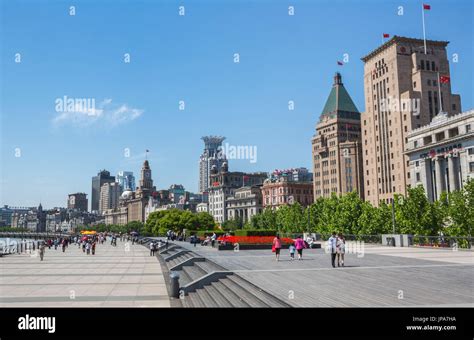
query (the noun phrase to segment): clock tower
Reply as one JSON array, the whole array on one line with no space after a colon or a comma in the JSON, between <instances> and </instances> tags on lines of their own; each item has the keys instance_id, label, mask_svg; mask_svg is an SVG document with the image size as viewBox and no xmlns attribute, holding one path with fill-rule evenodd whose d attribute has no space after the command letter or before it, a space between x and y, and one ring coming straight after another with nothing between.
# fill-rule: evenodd
<instances>
[{"instance_id":1,"label":"clock tower","mask_svg":"<svg viewBox=\"0 0 474 340\"><path fill-rule=\"evenodd\" d=\"M141 176L139 182L139 186L137 192L139 197L147 197L151 194L154 189L153 184L152 175L148 160L145 160L141 170Z\"/></svg>"}]
</instances>

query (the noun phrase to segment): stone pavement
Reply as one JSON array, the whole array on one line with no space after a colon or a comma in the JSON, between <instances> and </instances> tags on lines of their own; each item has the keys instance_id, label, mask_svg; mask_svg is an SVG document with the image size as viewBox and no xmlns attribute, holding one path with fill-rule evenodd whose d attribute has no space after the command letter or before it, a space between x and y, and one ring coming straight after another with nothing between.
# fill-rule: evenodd
<instances>
[{"instance_id":1,"label":"stone pavement","mask_svg":"<svg viewBox=\"0 0 474 340\"><path fill-rule=\"evenodd\" d=\"M262 250L218 251L209 247L194 247L187 243L175 242L205 257L244 278L291 305L302 307L431 307L435 306L448 307L474 307L474 252L462 250L456 251L443 249L407 248L399 248L371 245L365 245L363 254L346 254L345 267L331 268L330 255L325 253L324 249L304 249L304 261L290 261L287 250L282 250L281 261L276 262L270 250Z\"/></svg>"},{"instance_id":2,"label":"stone pavement","mask_svg":"<svg viewBox=\"0 0 474 340\"><path fill-rule=\"evenodd\" d=\"M96 247L96 254L88 256L74 245L70 245L64 254L60 249L56 250L46 248L44 259L41 263L39 256L25 254L0 257L0 307L169 307L170 303L161 268L157 258L149 256L149 250L143 246L129 242L121 242L117 240L117 247L110 246L110 242Z\"/></svg>"}]
</instances>

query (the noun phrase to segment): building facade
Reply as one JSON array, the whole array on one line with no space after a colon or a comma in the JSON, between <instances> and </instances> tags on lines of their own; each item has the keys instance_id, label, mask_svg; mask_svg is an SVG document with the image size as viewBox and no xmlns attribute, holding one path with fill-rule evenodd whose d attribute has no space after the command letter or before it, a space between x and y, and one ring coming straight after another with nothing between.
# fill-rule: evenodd
<instances>
[{"instance_id":1,"label":"building facade","mask_svg":"<svg viewBox=\"0 0 474 340\"><path fill-rule=\"evenodd\" d=\"M119 171L116 177L116 181L120 184L124 192L125 191L129 190L133 192L136 188L135 178L133 174L133 172L127 171Z\"/></svg>"},{"instance_id":2,"label":"building facade","mask_svg":"<svg viewBox=\"0 0 474 340\"><path fill-rule=\"evenodd\" d=\"M449 42L426 40L427 54L424 53L423 40L395 36L363 58L364 67L365 112L361 114L362 128L364 179L365 199L377 206L381 200L390 203L395 193L406 194L406 188L411 182L408 159L404 153L408 140L408 133L414 129L429 124L432 118L442 109L450 116L461 112L461 96L452 94L450 83L442 85L440 94L439 75L450 77L449 63L446 48Z\"/></svg>"},{"instance_id":3,"label":"building facade","mask_svg":"<svg viewBox=\"0 0 474 340\"><path fill-rule=\"evenodd\" d=\"M470 178L474 178L474 109L450 117L445 113L438 114L430 124L414 130L409 133L406 154L409 159L409 169L412 186L422 185L430 201L438 200L442 192L450 192L461 189L466 181Z\"/></svg>"},{"instance_id":4,"label":"building facade","mask_svg":"<svg viewBox=\"0 0 474 340\"><path fill-rule=\"evenodd\" d=\"M357 191L362 199L364 197L361 134L360 113L343 85L341 75L336 72L332 89L321 114L316 129L316 133L312 140L313 170L313 185L314 199L321 197L330 197L331 193L342 194Z\"/></svg>"},{"instance_id":5,"label":"building facade","mask_svg":"<svg viewBox=\"0 0 474 340\"><path fill-rule=\"evenodd\" d=\"M235 190L244 186L252 186L262 184L264 180L268 177L268 174L263 172L255 173L233 172L229 172L227 162L224 162L219 170L216 165L212 166L210 179L211 185L209 188L209 212L213 217L215 221L221 223L228 220L227 207L227 199L235 194Z\"/></svg>"},{"instance_id":6,"label":"building facade","mask_svg":"<svg viewBox=\"0 0 474 340\"><path fill-rule=\"evenodd\" d=\"M225 137L217 136L206 136L201 138L204 142L204 150L200 157L199 164L199 193L207 196L208 189L210 186L210 174L211 168L215 165L219 169L221 168L222 164L225 160L225 156L220 152L222 147L222 143L225 139Z\"/></svg>"},{"instance_id":7,"label":"building facade","mask_svg":"<svg viewBox=\"0 0 474 340\"><path fill-rule=\"evenodd\" d=\"M119 199L122 193L122 189L121 185L117 182L113 182L111 183L106 183L102 185L100 193L99 207L99 211L102 213L110 209L116 209L119 205Z\"/></svg>"},{"instance_id":8,"label":"building facade","mask_svg":"<svg viewBox=\"0 0 474 340\"><path fill-rule=\"evenodd\" d=\"M313 203L314 199L313 190L313 183L310 181L306 182L296 181L292 181L290 177L286 176L281 176L278 178L269 178L265 180L261 188L263 209L268 208L276 209L284 205L292 204L297 202L303 206L307 206Z\"/></svg>"},{"instance_id":9,"label":"building facade","mask_svg":"<svg viewBox=\"0 0 474 340\"><path fill-rule=\"evenodd\" d=\"M31 207L16 207L5 205L4 206L0 208L0 220L2 225L3 223L3 226L12 226L12 216L15 212L18 215L25 214L29 211L35 209Z\"/></svg>"},{"instance_id":10,"label":"building facade","mask_svg":"<svg viewBox=\"0 0 474 340\"><path fill-rule=\"evenodd\" d=\"M242 225L251 220L252 217L262 212L263 206L262 202L262 198L261 185L257 186L246 186L235 190L234 195L228 198L226 203L227 207L228 217L229 220L235 220L240 221Z\"/></svg>"},{"instance_id":11,"label":"building facade","mask_svg":"<svg viewBox=\"0 0 474 340\"><path fill-rule=\"evenodd\" d=\"M110 172L106 170L103 170L99 172L97 176L92 177L92 181L91 202L91 211L94 212L98 212L100 209L100 193L102 185L106 183L111 183L115 182L115 177L110 175Z\"/></svg>"},{"instance_id":12,"label":"building facade","mask_svg":"<svg viewBox=\"0 0 474 340\"><path fill-rule=\"evenodd\" d=\"M73 193L75 194L70 194L68 195L68 199L67 208L70 209L78 209L78 210L87 212L88 210L88 203L87 194L83 193Z\"/></svg>"}]
</instances>

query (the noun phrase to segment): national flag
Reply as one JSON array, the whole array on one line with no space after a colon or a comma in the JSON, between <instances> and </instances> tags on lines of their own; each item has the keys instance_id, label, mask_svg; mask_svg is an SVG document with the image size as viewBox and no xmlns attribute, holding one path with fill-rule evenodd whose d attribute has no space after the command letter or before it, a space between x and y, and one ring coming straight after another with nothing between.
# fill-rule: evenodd
<instances>
[{"instance_id":1,"label":"national flag","mask_svg":"<svg viewBox=\"0 0 474 340\"><path fill-rule=\"evenodd\" d=\"M390 36L390 34L384 33L383 34L383 38L389 38Z\"/></svg>"},{"instance_id":2,"label":"national flag","mask_svg":"<svg viewBox=\"0 0 474 340\"><path fill-rule=\"evenodd\" d=\"M344 63L340 61L337 61L337 64L340 66L342 66Z\"/></svg>"},{"instance_id":3,"label":"national flag","mask_svg":"<svg viewBox=\"0 0 474 340\"><path fill-rule=\"evenodd\" d=\"M148 148L146 151L147 152L149 152Z\"/></svg>"},{"instance_id":4,"label":"national flag","mask_svg":"<svg viewBox=\"0 0 474 340\"><path fill-rule=\"evenodd\" d=\"M426 10L430 10L431 8L432 7L428 4L423 4L423 9Z\"/></svg>"},{"instance_id":5,"label":"national flag","mask_svg":"<svg viewBox=\"0 0 474 340\"><path fill-rule=\"evenodd\" d=\"M440 76L440 83L449 83L450 81L450 77L448 76Z\"/></svg>"}]
</instances>

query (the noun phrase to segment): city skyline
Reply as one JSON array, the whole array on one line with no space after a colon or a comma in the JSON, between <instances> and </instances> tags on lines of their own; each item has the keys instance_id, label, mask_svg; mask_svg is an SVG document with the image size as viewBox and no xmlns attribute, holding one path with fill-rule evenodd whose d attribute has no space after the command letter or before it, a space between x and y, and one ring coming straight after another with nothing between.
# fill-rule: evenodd
<instances>
[{"instance_id":1,"label":"city skyline","mask_svg":"<svg viewBox=\"0 0 474 340\"><path fill-rule=\"evenodd\" d=\"M30 6L2 3L0 27L5 38L1 56L2 84L1 101L1 142L0 205L36 206L41 202L44 207L65 206L70 192L85 192L91 200L90 179L102 168L115 175L123 169L138 174L147 149L157 188L166 188L177 182L193 193L198 191L198 161L203 149L200 138L204 135L223 135L231 145L249 145L258 147L258 160L255 164L245 160L230 160L231 171L265 171L297 165L312 168L310 141L328 95L334 73L341 72L344 84L360 111L364 111L363 64L360 58L381 45L383 33L422 39L420 7L410 2L366 3L346 8L343 4L308 3L295 1L295 17L288 16L286 3L255 3L251 6L222 6L209 2L189 3L185 17L178 16L178 3L162 4L144 3L135 5L80 4L74 17L68 14L69 4L60 2L44 6L27 2ZM427 39L449 41L448 52L453 93L461 94L463 112L473 107L472 49L473 32L468 30L473 5L466 0L447 4L431 0L432 10L426 15ZM95 100L95 108L86 112L76 108L72 113L56 111L57 99L70 98L90 98ZM333 19L350 13L368 24L362 27ZM336 62L343 59L348 52L349 62L339 67ZM404 6L404 16L397 15L397 6ZM322 32L317 28L325 24L332 28ZM125 53L130 53L130 64L123 61ZM459 25L436 25L441 20ZM14 63L17 52L21 54L21 63ZM240 63L234 63L234 53L239 53ZM294 110L288 110L288 101L294 101ZM248 27L237 26L244 18ZM272 32L265 32L266 24L273 27ZM454 53L458 54L459 62L451 60ZM106 15L109 21L105 24L100 19ZM97 30L102 35L91 39ZM212 19L203 22L203 14ZM355 34L366 38L351 39ZM185 110L179 110L183 99ZM151 11L143 11L147 4ZM125 20L131 24L122 27Z\"/></svg>"}]
</instances>

